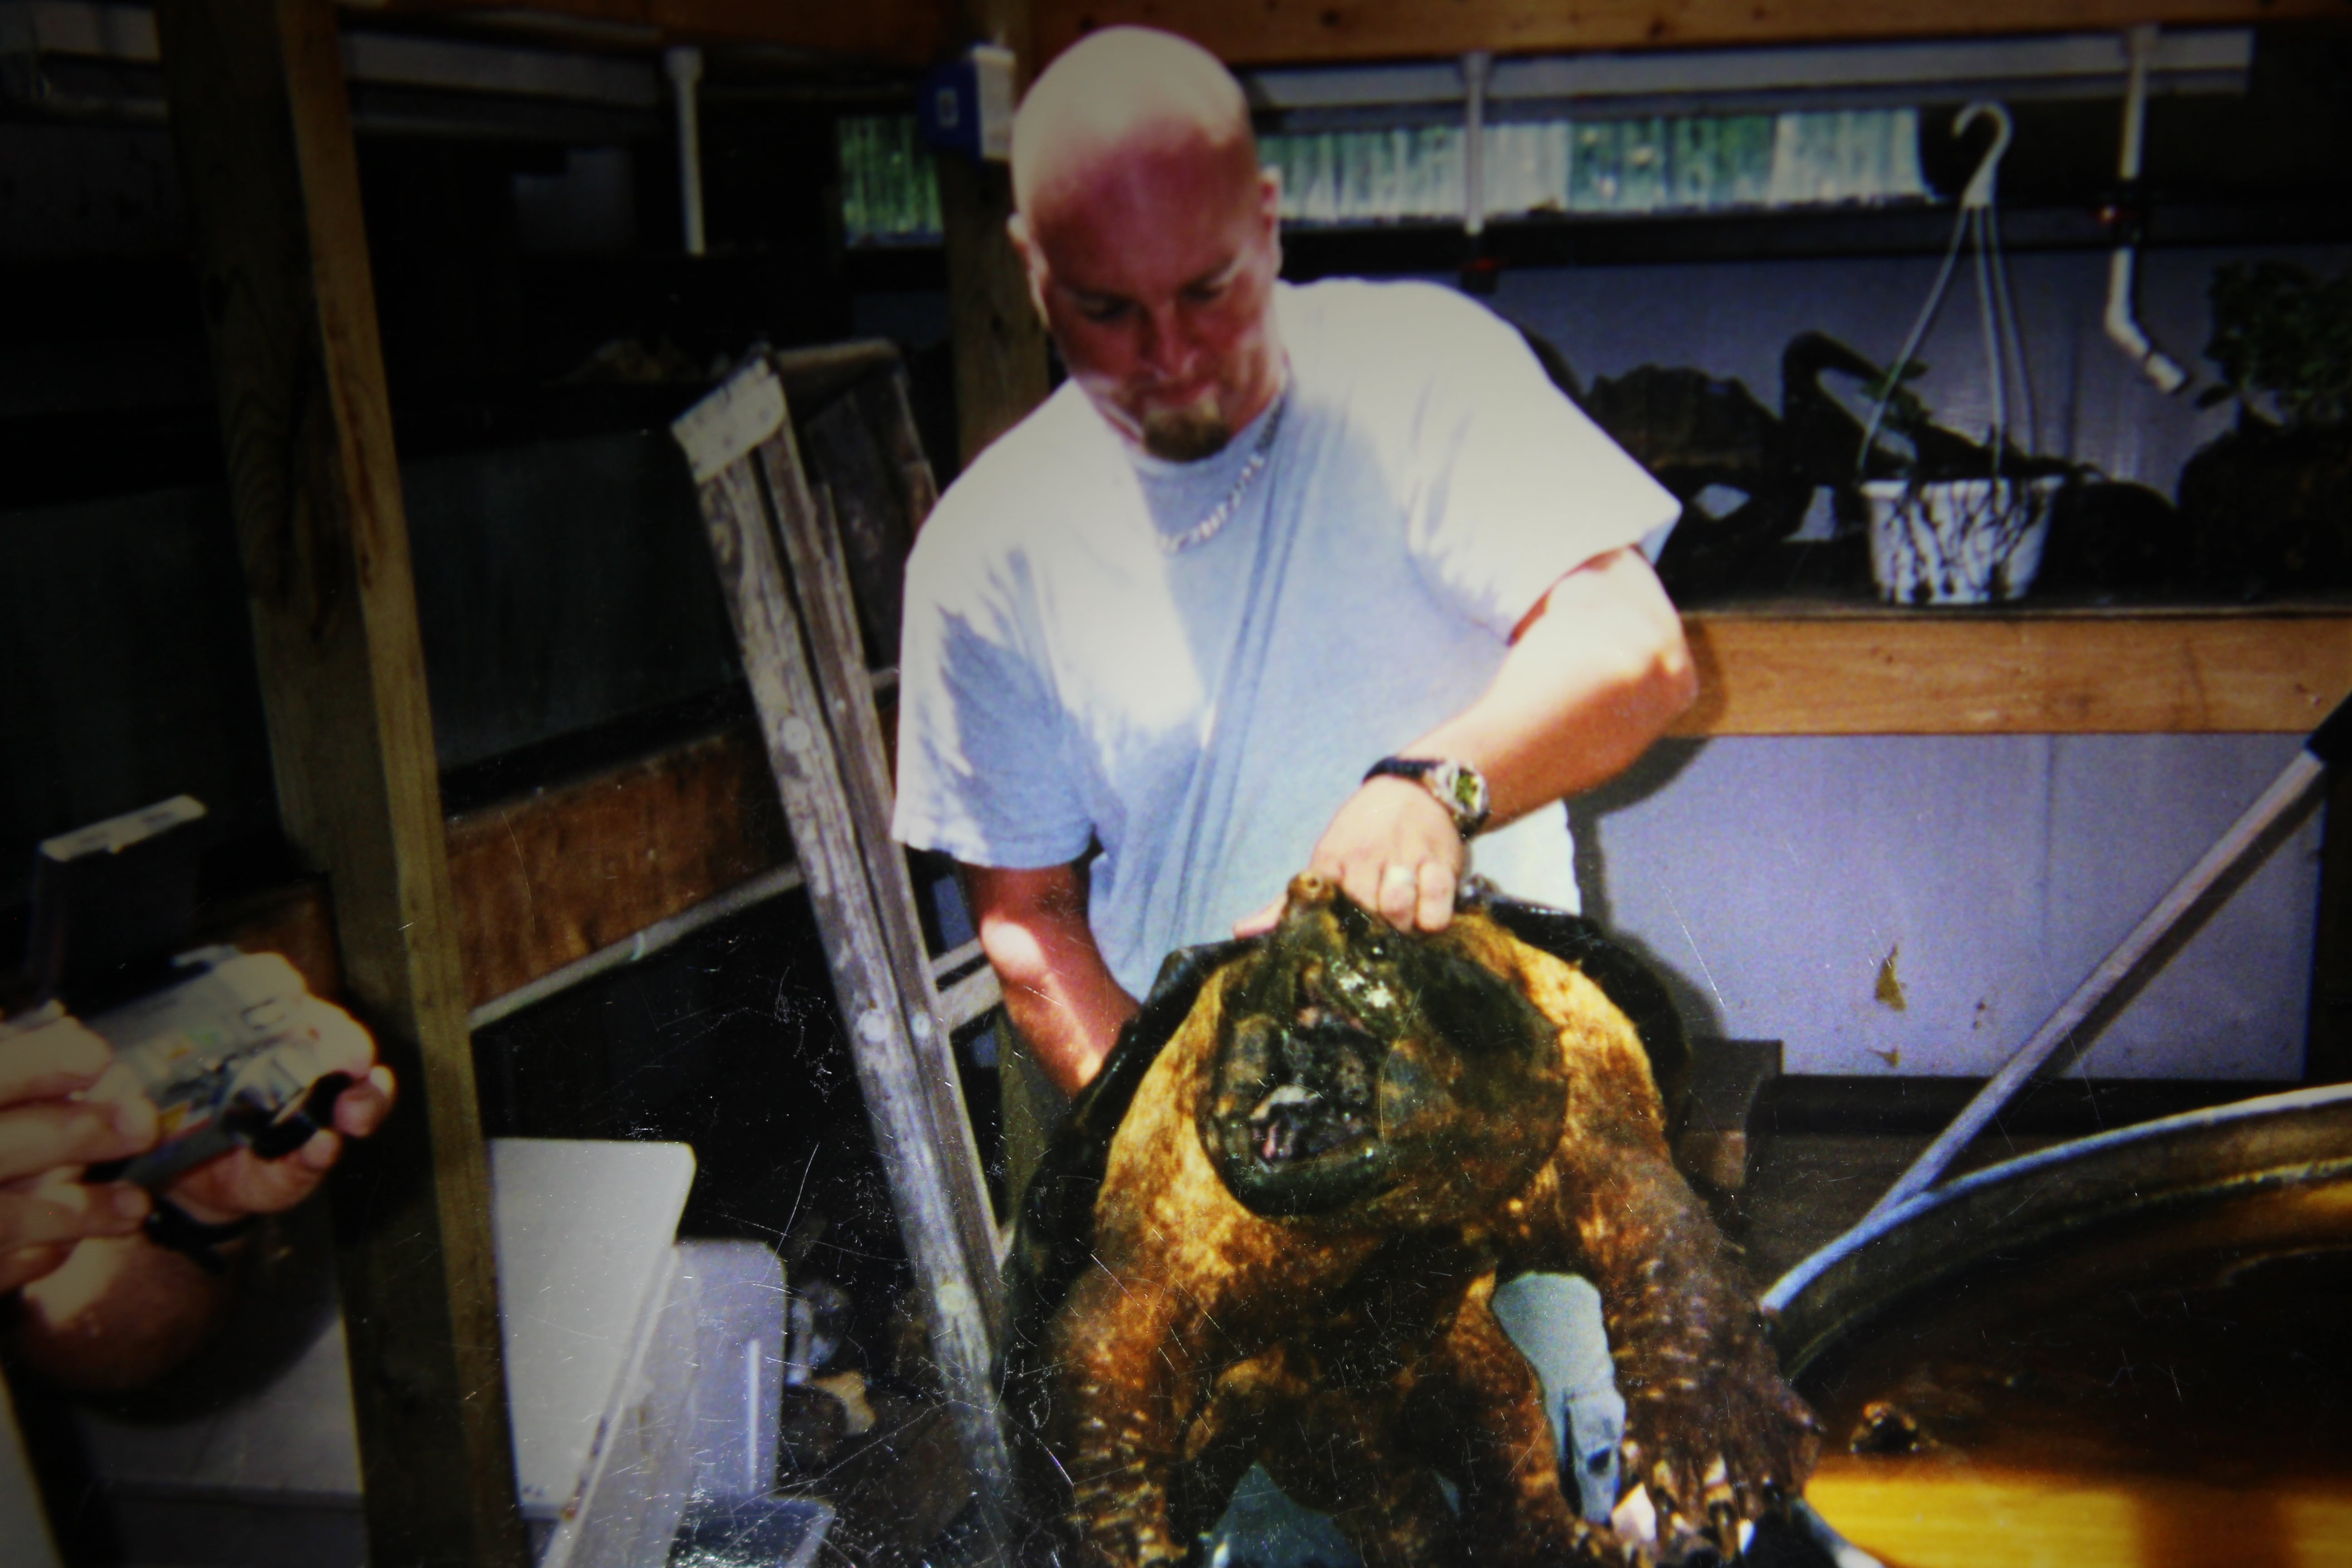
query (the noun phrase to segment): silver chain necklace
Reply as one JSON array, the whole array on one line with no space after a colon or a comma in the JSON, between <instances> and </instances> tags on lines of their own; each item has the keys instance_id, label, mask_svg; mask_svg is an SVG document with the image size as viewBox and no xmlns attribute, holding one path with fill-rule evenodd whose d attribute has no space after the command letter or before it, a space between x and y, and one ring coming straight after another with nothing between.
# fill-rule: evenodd
<instances>
[{"instance_id":1,"label":"silver chain necklace","mask_svg":"<svg viewBox=\"0 0 2352 1568\"><path fill-rule=\"evenodd\" d=\"M1178 534L1154 534L1162 554L1171 556L1206 542L1220 532L1234 512L1253 480L1267 463L1286 405L1286 388L1277 400L1233 486L1219 504L1198 523Z\"/></svg>"}]
</instances>

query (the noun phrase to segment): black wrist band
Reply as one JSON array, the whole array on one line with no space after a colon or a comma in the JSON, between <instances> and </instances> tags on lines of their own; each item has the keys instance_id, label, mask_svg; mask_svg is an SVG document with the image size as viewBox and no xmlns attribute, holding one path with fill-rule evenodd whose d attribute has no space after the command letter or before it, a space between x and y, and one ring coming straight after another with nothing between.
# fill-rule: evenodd
<instances>
[{"instance_id":1,"label":"black wrist band","mask_svg":"<svg viewBox=\"0 0 2352 1568\"><path fill-rule=\"evenodd\" d=\"M143 1234L152 1245L186 1255L211 1274L226 1273L231 1262L216 1249L222 1244L246 1236L258 1224L258 1216L249 1215L216 1225L202 1223L167 1198L158 1194L152 1198L151 1210L142 1225Z\"/></svg>"}]
</instances>

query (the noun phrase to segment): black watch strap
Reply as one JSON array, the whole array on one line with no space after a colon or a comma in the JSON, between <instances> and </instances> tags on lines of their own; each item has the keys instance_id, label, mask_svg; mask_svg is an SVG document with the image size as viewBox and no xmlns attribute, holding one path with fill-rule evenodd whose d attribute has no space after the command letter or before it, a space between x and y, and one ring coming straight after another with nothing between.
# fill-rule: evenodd
<instances>
[{"instance_id":1,"label":"black watch strap","mask_svg":"<svg viewBox=\"0 0 2352 1568\"><path fill-rule=\"evenodd\" d=\"M1459 836L1466 841L1482 830L1491 814L1491 797L1484 776L1471 764L1450 760L1389 756L1375 762L1363 777L1366 782L1378 777L1394 777L1418 783L1453 816Z\"/></svg>"},{"instance_id":2,"label":"black watch strap","mask_svg":"<svg viewBox=\"0 0 2352 1568\"><path fill-rule=\"evenodd\" d=\"M197 1220L168 1198L156 1194L142 1228L151 1244L184 1254L214 1275L226 1273L231 1261L217 1250L222 1244L242 1237L251 1232L258 1223L257 1216L249 1215L214 1226Z\"/></svg>"}]
</instances>

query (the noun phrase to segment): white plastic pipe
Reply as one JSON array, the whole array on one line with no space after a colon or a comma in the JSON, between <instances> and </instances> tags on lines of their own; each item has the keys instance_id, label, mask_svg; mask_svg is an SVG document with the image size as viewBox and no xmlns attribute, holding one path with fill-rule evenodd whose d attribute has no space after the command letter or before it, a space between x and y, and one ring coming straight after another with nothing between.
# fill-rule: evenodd
<instances>
[{"instance_id":1,"label":"white plastic pipe","mask_svg":"<svg viewBox=\"0 0 2352 1568\"><path fill-rule=\"evenodd\" d=\"M1461 67L1465 90L1464 188L1464 218L1465 234L1475 237L1483 232L1486 212L1484 163L1485 142L1485 111L1493 61L1490 52L1474 51L1462 56Z\"/></svg>"},{"instance_id":2,"label":"white plastic pipe","mask_svg":"<svg viewBox=\"0 0 2352 1568\"><path fill-rule=\"evenodd\" d=\"M2136 247L2126 243L2113 251L2104 327L2107 336L2132 357L2160 391L2168 395L2179 390L2189 379L2184 369L2152 342L2137 321L2134 309ZM2119 174L2126 189L2140 178L2148 67L2157 44L2158 29L2153 24L2133 26L2126 35L2128 66Z\"/></svg>"},{"instance_id":3,"label":"white plastic pipe","mask_svg":"<svg viewBox=\"0 0 2352 1568\"><path fill-rule=\"evenodd\" d=\"M703 58L698 47L672 47L664 52L665 69L674 89L684 247L687 255L699 257L706 254L703 195L698 142L698 89L703 72Z\"/></svg>"}]
</instances>

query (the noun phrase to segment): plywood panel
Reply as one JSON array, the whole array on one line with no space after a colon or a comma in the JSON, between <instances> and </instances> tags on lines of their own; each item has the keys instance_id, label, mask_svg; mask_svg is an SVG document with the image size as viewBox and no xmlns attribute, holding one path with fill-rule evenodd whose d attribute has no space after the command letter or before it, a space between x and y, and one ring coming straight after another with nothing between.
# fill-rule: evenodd
<instances>
[{"instance_id":1,"label":"plywood panel","mask_svg":"<svg viewBox=\"0 0 2352 1568\"><path fill-rule=\"evenodd\" d=\"M789 858L790 843L757 734L748 723L580 781L450 818L447 834L469 1007L479 1005L717 895Z\"/></svg>"},{"instance_id":2,"label":"plywood panel","mask_svg":"<svg viewBox=\"0 0 2352 1568\"><path fill-rule=\"evenodd\" d=\"M2352 686L2352 614L2125 616L2121 615L1960 616L1891 613L1806 616L1698 613L1685 619L1702 677L1702 696L1675 731L1685 735L2048 733L2091 732L2300 732L2311 729Z\"/></svg>"},{"instance_id":3,"label":"plywood panel","mask_svg":"<svg viewBox=\"0 0 2352 1568\"><path fill-rule=\"evenodd\" d=\"M2241 25L2302 17L2352 18L2345 0L1971 0L1966 3L1874 5L1864 0L1449 0L1440 5L1423 0L1033 0L1034 26L1041 59L1048 59L1089 30L1121 23L1153 25L1190 36L1234 65L1329 63L1454 56L1475 49L1513 53L2119 29L2143 21L2177 25Z\"/></svg>"}]
</instances>

